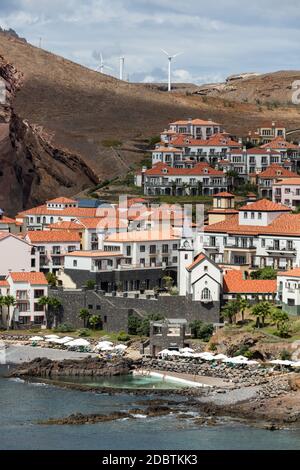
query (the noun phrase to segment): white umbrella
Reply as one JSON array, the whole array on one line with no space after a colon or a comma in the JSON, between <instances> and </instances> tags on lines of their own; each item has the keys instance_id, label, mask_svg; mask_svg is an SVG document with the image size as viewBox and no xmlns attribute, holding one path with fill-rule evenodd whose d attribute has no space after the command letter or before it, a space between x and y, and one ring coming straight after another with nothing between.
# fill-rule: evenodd
<instances>
[{"instance_id":1,"label":"white umbrella","mask_svg":"<svg viewBox=\"0 0 300 470\"><path fill-rule=\"evenodd\" d=\"M124 351L128 348L126 347L128 346L121 344L117 345L113 348L116 350Z\"/></svg>"},{"instance_id":2,"label":"white umbrella","mask_svg":"<svg viewBox=\"0 0 300 470\"><path fill-rule=\"evenodd\" d=\"M64 344L68 343L74 339L71 337L62 337L64 338L59 338L49 339L46 341L51 342L57 344Z\"/></svg>"},{"instance_id":3,"label":"white umbrella","mask_svg":"<svg viewBox=\"0 0 300 470\"><path fill-rule=\"evenodd\" d=\"M55 334L51 335L53 334L49 335L45 335L46 340L47 339L50 339L57 338L58 340L59 336L57 335L53 335Z\"/></svg>"},{"instance_id":4,"label":"white umbrella","mask_svg":"<svg viewBox=\"0 0 300 470\"><path fill-rule=\"evenodd\" d=\"M184 348L183 348L179 350L181 354L182 353L194 353L194 350L188 347Z\"/></svg>"},{"instance_id":5,"label":"white umbrella","mask_svg":"<svg viewBox=\"0 0 300 470\"><path fill-rule=\"evenodd\" d=\"M85 346L90 346L90 342L84 339L78 338L80 339L75 339L66 343L67 346L69 347L78 346L82 346L87 347Z\"/></svg>"},{"instance_id":6,"label":"white umbrella","mask_svg":"<svg viewBox=\"0 0 300 470\"><path fill-rule=\"evenodd\" d=\"M43 341L44 339L43 337L39 336L34 336L29 339L32 341Z\"/></svg>"},{"instance_id":7,"label":"white umbrella","mask_svg":"<svg viewBox=\"0 0 300 470\"><path fill-rule=\"evenodd\" d=\"M296 361L298 362L294 362L292 365L292 367L298 368L299 367L300 369L300 361Z\"/></svg>"},{"instance_id":8,"label":"white umbrella","mask_svg":"<svg viewBox=\"0 0 300 470\"><path fill-rule=\"evenodd\" d=\"M211 361L215 359L215 356L212 354L208 352L202 352L204 353L200 353L196 356L198 357L202 358L200 359Z\"/></svg>"},{"instance_id":9,"label":"white umbrella","mask_svg":"<svg viewBox=\"0 0 300 470\"><path fill-rule=\"evenodd\" d=\"M283 365L290 366L294 364L294 362L293 361L285 360L271 360L273 361L268 361L272 364Z\"/></svg>"},{"instance_id":10,"label":"white umbrella","mask_svg":"<svg viewBox=\"0 0 300 470\"><path fill-rule=\"evenodd\" d=\"M195 357L195 354L187 351L186 352L180 353L181 357Z\"/></svg>"},{"instance_id":11,"label":"white umbrella","mask_svg":"<svg viewBox=\"0 0 300 470\"><path fill-rule=\"evenodd\" d=\"M229 357L223 354L219 354L215 356L214 355L214 359L219 360L229 359L227 358Z\"/></svg>"}]
</instances>

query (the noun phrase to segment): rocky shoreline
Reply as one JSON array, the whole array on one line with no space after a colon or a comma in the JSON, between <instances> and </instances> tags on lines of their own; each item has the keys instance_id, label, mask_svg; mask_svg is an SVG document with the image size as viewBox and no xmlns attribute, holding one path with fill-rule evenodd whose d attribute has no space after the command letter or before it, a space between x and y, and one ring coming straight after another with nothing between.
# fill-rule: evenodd
<instances>
[{"instance_id":1,"label":"rocky shoreline","mask_svg":"<svg viewBox=\"0 0 300 470\"><path fill-rule=\"evenodd\" d=\"M126 394L136 396L155 396L180 398L180 402L172 400L162 409L158 406L151 405L151 400L147 402L148 406L144 409L134 409L125 414L117 413L110 415L75 415L44 423L42 424L79 424L122 419L134 419L134 414L141 414L147 417L156 416L161 412L168 414L172 413L179 417L184 415L189 416L190 411L198 413L196 424L212 424L216 418L229 417L245 421L250 425L262 427L273 430L289 426L300 426L300 379L298 374L285 373L262 369L248 370L244 368L230 369L222 366L214 370L216 376L232 382L232 387L228 389L214 387L210 388L152 389L154 390L102 387L62 381L60 377L93 377L127 375L133 370L145 367L145 361L135 361L125 358L116 358L110 361L103 358L96 358L88 357L82 360L53 361L40 358L28 363L20 364L7 374L7 377L22 377L29 381L37 381L64 388L88 392L111 394ZM170 361L147 361L147 367L159 368L169 372L181 371L184 365ZM194 375L200 374L204 375L207 364L200 363L196 369L194 364L186 362L184 372L189 371L191 366ZM214 372L206 370L207 375L212 376Z\"/></svg>"}]
</instances>

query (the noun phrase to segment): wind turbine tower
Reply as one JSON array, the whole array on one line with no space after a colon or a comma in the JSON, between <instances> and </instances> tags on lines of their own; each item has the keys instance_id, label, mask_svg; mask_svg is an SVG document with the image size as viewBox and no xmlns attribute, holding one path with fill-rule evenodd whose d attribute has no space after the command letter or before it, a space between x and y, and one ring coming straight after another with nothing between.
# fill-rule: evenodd
<instances>
[{"instance_id":1,"label":"wind turbine tower","mask_svg":"<svg viewBox=\"0 0 300 470\"><path fill-rule=\"evenodd\" d=\"M170 92L172 88L171 83L171 67L172 59L173 59L178 56L182 54L182 52L172 55L171 55L166 51L162 49L162 52L167 55L168 59L168 92Z\"/></svg>"},{"instance_id":2,"label":"wind turbine tower","mask_svg":"<svg viewBox=\"0 0 300 470\"><path fill-rule=\"evenodd\" d=\"M124 66L125 58L126 57L122 56L120 58L120 74L119 76L120 80L123 80L124 78L123 79L124 75Z\"/></svg>"}]
</instances>

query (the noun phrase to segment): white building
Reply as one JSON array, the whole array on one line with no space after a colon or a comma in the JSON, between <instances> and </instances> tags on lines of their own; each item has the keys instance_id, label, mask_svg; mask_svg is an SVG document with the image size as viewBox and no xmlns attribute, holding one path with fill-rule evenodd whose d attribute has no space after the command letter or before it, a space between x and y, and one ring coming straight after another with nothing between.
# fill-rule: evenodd
<instances>
[{"instance_id":1,"label":"white building","mask_svg":"<svg viewBox=\"0 0 300 470\"><path fill-rule=\"evenodd\" d=\"M37 272L10 272L6 279L6 295L10 295L15 298L16 304L8 309L7 307L3 307L2 323L6 326L6 325L17 327L26 327L46 325L46 313L45 306L40 306L38 303L39 299L44 296L48 296L48 283L43 273Z\"/></svg>"},{"instance_id":2,"label":"white building","mask_svg":"<svg viewBox=\"0 0 300 470\"><path fill-rule=\"evenodd\" d=\"M272 189L272 200L277 203L283 204L289 207L293 210L297 209L300 205L300 177L296 178L292 178L284 179L278 181L273 184Z\"/></svg>"},{"instance_id":3,"label":"white building","mask_svg":"<svg viewBox=\"0 0 300 470\"><path fill-rule=\"evenodd\" d=\"M239 208L239 215L234 215L223 221L204 227L203 245L206 253L217 263L227 266L231 266L246 270L270 266L280 270L290 269L294 266L300 266L300 214L292 214L288 207L266 200L261 200Z\"/></svg>"},{"instance_id":4,"label":"white building","mask_svg":"<svg viewBox=\"0 0 300 470\"><path fill-rule=\"evenodd\" d=\"M277 278L277 299L282 305L283 310L289 314L296 315L300 315L300 268L298 267L288 271L280 273Z\"/></svg>"},{"instance_id":5,"label":"white building","mask_svg":"<svg viewBox=\"0 0 300 470\"><path fill-rule=\"evenodd\" d=\"M0 233L0 276L5 276L11 271L39 271L39 258L38 253L34 246L28 241L22 239L11 233L5 231Z\"/></svg>"},{"instance_id":6,"label":"white building","mask_svg":"<svg viewBox=\"0 0 300 470\"><path fill-rule=\"evenodd\" d=\"M26 234L25 239L30 243L36 247L40 257L39 262L41 271L46 273L50 272L57 273L59 269L64 266L64 258L66 254L73 251L80 250L81 246L81 239L79 234L77 231L55 230L53 231L46 230L42 231L31 231Z\"/></svg>"},{"instance_id":7,"label":"white building","mask_svg":"<svg viewBox=\"0 0 300 470\"><path fill-rule=\"evenodd\" d=\"M223 131L222 126L218 123L211 121L213 120L191 119L186 120L182 120L170 123L169 126L169 130L178 134L185 134L190 136L196 139L201 139L205 140L211 137L212 135L220 133Z\"/></svg>"},{"instance_id":8,"label":"white building","mask_svg":"<svg viewBox=\"0 0 300 470\"><path fill-rule=\"evenodd\" d=\"M205 163L198 163L192 168L176 168L160 163L144 173L144 194L149 195L211 195L228 190L229 179L221 170L216 170Z\"/></svg>"}]
</instances>

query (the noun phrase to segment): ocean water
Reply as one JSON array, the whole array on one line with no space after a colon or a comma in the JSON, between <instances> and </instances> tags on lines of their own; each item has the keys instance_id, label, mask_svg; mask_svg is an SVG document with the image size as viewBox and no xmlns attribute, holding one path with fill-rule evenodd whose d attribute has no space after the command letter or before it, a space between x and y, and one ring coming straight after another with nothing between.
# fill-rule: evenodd
<instances>
[{"instance_id":1,"label":"ocean water","mask_svg":"<svg viewBox=\"0 0 300 470\"><path fill-rule=\"evenodd\" d=\"M174 416L146 418L141 415L139 419L133 420L128 419L89 425L52 426L36 424L40 420L58 418L79 412L104 414L116 411L128 410L132 407L139 407L139 401L144 401L146 397L139 397L121 394L113 395L99 394L62 389L49 385L28 383L18 379L5 379L0 376L0 449L54 450L55 449L122 450L126 449L167 450L183 449L187 450L222 449L300 449L300 430L283 430L271 432L228 421L216 426L197 426L190 420L179 420ZM148 399L155 398L149 389Z\"/></svg>"}]
</instances>

